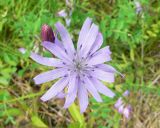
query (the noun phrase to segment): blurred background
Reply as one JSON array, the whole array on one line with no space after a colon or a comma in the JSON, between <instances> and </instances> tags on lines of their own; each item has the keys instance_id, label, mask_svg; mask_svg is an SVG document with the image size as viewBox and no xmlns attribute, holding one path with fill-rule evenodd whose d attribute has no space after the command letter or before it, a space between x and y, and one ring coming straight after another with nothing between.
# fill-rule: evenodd
<instances>
[{"instance_id":1,"label":"blurred background","mask_svg":"<svg viewBox=\"0 0 160 128\"><path fill-rule=\"evenodd\" d=\"M98 0L68 0L64 1L54 0L0 0L0 127L3 128L59 128L116 128L160 128L160 0ZM112 60L109 64L115 67L120 72L126 76L123 79L120 75L116 75L116 79L114 84L105 84L116 93L116 97L113 99L103 96L104 103L98 103L92 98L90 98L90 103L86 112L82 116L79 112L78 104L76 103L71 106L68 110L63 109L64 99L55 99L48 102L44 103L39 100L40 96L53 84L47 83L39 86L35 86L32 78L38 74L47 70L45 66L40 65L29 59L29 53L32 50L41 54L48 55L48 53L44 52L40 45L41 41L41 25L46 24L51 25L54 31L54 23L60 21L66 26L73 39L74 43L76 43L80 29L86 17L91 17L96 24L98 24L103 35L104 41L102 47L109 45L112 52ZM114 105L119 97L122 97L124 104L128 104L131 105L132 109L128 118L118 112ZM25 54L20 53L18 49L22 47L26 48L27 50ZM130 92L128 96L124 98L123 93L127 90Z\"/></svg>"}]
</instances>

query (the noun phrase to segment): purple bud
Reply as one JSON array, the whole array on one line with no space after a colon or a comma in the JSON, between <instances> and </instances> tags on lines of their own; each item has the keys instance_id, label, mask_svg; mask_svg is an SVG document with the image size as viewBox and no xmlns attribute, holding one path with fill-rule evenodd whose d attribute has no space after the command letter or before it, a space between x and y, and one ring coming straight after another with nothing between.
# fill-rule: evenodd
<instances>
[{"instance_id":1,"label":"purple bud","mask_svg":"<svg viewBox=\"0 0 160 128\"><path fill-rule=\"evenodd\" d=\"M130 93L127 89L123 94L124 97L127 97Z\"/></svg>"},{"instance_id":2,"label":"purple bud","mask_svg":"<svg viewBox=\"0 0 160 128\"><path fill-rule=\"evenodd\" d=\"M69 26L70 26L71 20L70 18L66 18L65 21L66 21L66 25Z\"/></svg>"},{"instance_id":3,"label":"purple bud","mask_svg":"<svg viewBox=\"0 0 160 128\"><path fill-rule=\"evenodd\" d=\"M55 38L52 28L46 24L44 24L41 29L41 35L42 41L49 41L54 43L55 39Z\"/></svg>"},{"instance_id":4,"label":"purple bud","mask_svg":"<svg viewBox=\"0 0 160 128\"><path fill-rule=\"evenodd\" d=\"M114 106L117 110L123 103L122 98L119 98L115 104Z\"/></svg>"},{"instance_id":5,"label":"purple bud","mask_svg":"<svg viewBox=\"0 0 160 128\"><path fill-rule=\"evenodd\" d=\"M67 17L67 13L64 9L58 12L58 16L61 17L66 18Z\"/></svg>"},{"instance_id":6,"label":"purple bud","mask_svg":"<svg viewBox=\"0 0 160 128\"><path fill-rule=\"evenodd\" d=\"M139 14L142 10L142 8L140 2L136 1L135 4L136 9L136 13Z\"/></svg>"},{"instance_id":7,"label":"purple bud","mask_svg":"<svg viewBox=\"0 0 160 128\"><path fill-rule=\"evenodd\" d=\"M23 54L27 53L26 52L26 49L21 47L22 48L17 49Z\"/></svg>"},{"instance_id":8,"label":"purple bud","mask_svg":"<svg viewBox=\"0 0 160 128\"><path fill-rule=\"evenodd\" d=\"M129 105L125 107L123 113L123 114L128 120L130 118L132 109L131 106L132 105Z\"/></svg>"},{"instance_id":9,"label":"purple bud","mask_svg":"<svg viewBox=\"0 0 160 128\"><path fill-rule=\"evenodd\" d=\"M118 111L121 115L123 113L124 109L124 105L122 104L118 109Z\"/></svg>"}]
</instances>

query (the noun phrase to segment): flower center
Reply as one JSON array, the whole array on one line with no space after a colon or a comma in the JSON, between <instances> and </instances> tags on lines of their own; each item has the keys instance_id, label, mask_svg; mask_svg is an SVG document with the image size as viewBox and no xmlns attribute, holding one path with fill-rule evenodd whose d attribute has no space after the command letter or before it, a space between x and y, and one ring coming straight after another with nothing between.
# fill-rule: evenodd
<instances>
[{"instance_id":1,"label":"flower center","mask_svg":"<svg viewBox=\"0 0 160 128\"><path fill-rule=\"evenodd\" d=\"M75 64L77 70L81 70L82 68L81 64L79 63L81 62L76 62L76 66Z\"/></svg>"},{"instance_id":2,"label":"flower center","mask_svg":"<svg viewBox=\"0 0 160 128\"><path fill-rule=\"evenodd\" d=\"M74 59L71 61L73 62L72 65L73 63L71 71L75 72L80 75L83 74L84 70L87 68L85 64L85 59L84 58L80 58L78 55L78 54L75 53L74 55Z\"/></svg>"}]
</instances>

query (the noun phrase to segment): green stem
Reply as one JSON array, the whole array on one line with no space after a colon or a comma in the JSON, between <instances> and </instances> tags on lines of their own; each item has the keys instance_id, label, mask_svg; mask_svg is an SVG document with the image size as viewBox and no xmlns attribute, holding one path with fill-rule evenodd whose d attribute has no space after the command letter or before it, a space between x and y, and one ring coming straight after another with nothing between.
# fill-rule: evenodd
<instances>
[{"instance_id":1,"label":"green stem","mask_svg":"<svg viewBox=\"0 0 160 128\"><path fill-rule=\"evenodd\" d=\"M78 127L82 128L86 128L86 125L84 115L80 113L80 111L78 107L78 105L77 107L75 103L73 103L68 109L71 115L74 120L74 122L79 122L80 126Z\"/></svg>"}]
</instances>

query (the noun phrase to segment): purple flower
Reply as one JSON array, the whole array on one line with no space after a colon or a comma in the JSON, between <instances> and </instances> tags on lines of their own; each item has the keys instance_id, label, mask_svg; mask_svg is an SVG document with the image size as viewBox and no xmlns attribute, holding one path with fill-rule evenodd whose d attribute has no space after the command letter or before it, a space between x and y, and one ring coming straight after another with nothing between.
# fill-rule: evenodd
<instances>
[{"instance_id":1,"label":"purple flower","mask_svg":"<svg viewBox=\"0 0 160 128\"><path fill-rule=\"evenodd\" d=\"M66 0L65 2L67 6L72 7L73 5L73 1L69 0Z\"/></svg>"},{"instance_id":2,"label":"purple flower","mask_svg":"<svg viewBox=\"0 0 160 128\"><path fill-rule=\"evenodd\" d=\"M122 104L118 109L118 111L121 115L123 113L124 109L124 105Z\"/></svg>"},{"instance_id":3,"label":"purple flower","mask_svg":"<svg viewBox=\"0 0 160 128\"><path fill-rule=\"evenodd\" d=\"M57 13L58 16L63 18L65 21L67 27L69 27L71 23L71 17L73 10L73 1L67 0L66 1L66 8L61 10Z\"/></svg>"},{"instance_id":4,"label":"purple flower","mask_svg":"<svg viewBox=\"0 0 160 128\"><path fill-rule=\"evenodd\" d=\"M79 101L80 109L81 113L85 111L88 105L88 99L89 93L95 98L97 102L103 102L99 93L101 93L107 96L112 98L115 94L100 81L104 81L110 83L114 82L114 74L116 71L112 66L103 63L111 61L109 46L107 46L101 49L100 48L103 42L103 38L101 34L97 25L93 23L91 19L87 18L85 21L79 34L79 37L77 45L77 49L75 49L73 43L69 34L63 25L59 22L56 23L55 26L60 35L61 39L60 41L56 36L54 43L47 41L43 41L42 46L58 58L53 58L43 57L35 53L31 53L31 58L38 63L47 66L55 67L55 69L46 72L38 75L34 78L35 84L40 84L58 79L54 84L41 98L42 101L47 101L54 97L55 97L64 92L65 100L64 108L68 108L75 100L76 96Z\"/></svg>"},{"instance_id":5,"label":"purple flower","mask_svg":"<svg viewBox=\"0 0 160 128\"><path fill-rule=\"evenodd\" d=\"M65 21L67 26L70 26L71 20L70 18L66 18Z\"/></svg>"},{"instance_id":6,"label":"purple flower","mask_svg":"<svg viewBox=\"0 0 160 128\"><path fill-rule=\"evenodd\" d=\"M131 105L126 105L124 101L123 102L122 97L120 97L117 101L114 106L118 111L121 115L122 113L128 120L131 116L131 113L132 109ZM129 92L130 93L127 89L123 94L124 98L125 97L129 96Z\"/></svg>"},{"instance_id":7,"label":"purple flower","mask_svg":"<svg viewBox=\"0 0 160 128\"><path fill-rule=\"evenodd\" d=\"M123 103L122 98L120 97L115 104L114 106L117 110Z\"/></svg>"},{"instance_id":8,"label":"purple flower","mask_svg":"<svg viewBox=\"0 0 160 128\"><path fill-rule=\"evenodd\" d=\"M142 8L140 2L136 1L135 4L136 10L136 14L139 14L142 10Z\"/></svg>"},{"instance_id":9,"label":"purple flower","mask_svg":"<svg viewBox=\"0 0 160 128\"><path fill-rule=\"evenodd\" d=\"M26 53L26 49L22 47L18 49L22 54L25 54Z\"/></svg>"},{"instance_id":10,"label":"purple flower","mask_svg":"<svg viewBox=\"0 0 160 128\"><path fill-rule=\"evenodd\" d=\"M59 17L65 18L64 19L67 26L70 26L71 20L72 11L71 8L68 14L67 11L63 9L64 10L62 10L57 13Z\"/></svg>"},{"instance_id":11,"label":"purple flower","mask_svg":"<svg viewBox=\"0 0 160 128\"><path fill-rule=\"evenodd\" d=\"M124 109L123 111L123 115L128 119L131 117L131 112L132 110L131 105L127 105Z\"/></svg>"},{"instance_id":12,"label":"purple flower","mask_svg":"<svg viewBox=\"0 0 160 128\"><path fill-rule=\"evenodd\" d=\"M66 18L68 14L67 13L64 9L62 10L57 13L59 17L61 17Z\"/></svg>"},{"instance_id":13,"label":"purple flower","mask_svg":"<svg viewBox=\"0 0 160 128\"><path fill-rule=\"evenodd\" d=\"M125 97L129 96L130 93L127 89L123 94L124 98Z\"/></svg>"}]
</instances>

